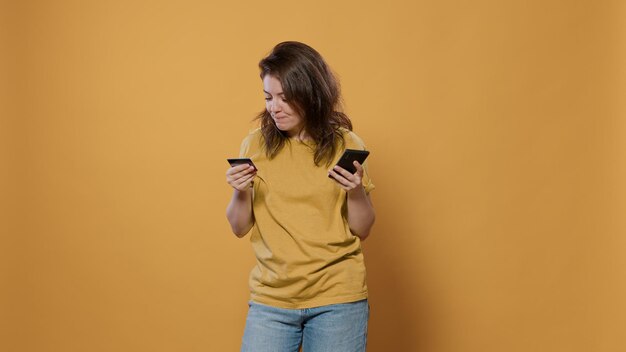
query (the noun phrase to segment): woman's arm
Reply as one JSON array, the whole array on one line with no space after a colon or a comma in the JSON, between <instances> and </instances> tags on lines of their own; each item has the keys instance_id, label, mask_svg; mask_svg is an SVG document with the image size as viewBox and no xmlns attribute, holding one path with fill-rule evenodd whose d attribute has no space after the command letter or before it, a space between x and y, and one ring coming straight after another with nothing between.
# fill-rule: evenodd
<instances>
[{"instance_id":1,"label":"woman's arm","mask_svg":"<svg viewBox=\"0 0 626 352\"><path fill-rule=\"evenodd\" d=\"M366 193L362 185L348 192L347 214L348 222L351 232L357 236L362 240L365 240L369 235L371 229L375 221L375 212L370 199L369 195Z\"/></svg>"},{"instance_id":2,"label":"woman's arm","mask_svg":"<svg viewBox=\"0 0 626 352\"><path fill-rule=\"evenodd\" d=\"M226 215L234 234L238 237L243 237L252 227L254 223L254 218L252 208L252 191L251 184L257 171L251 166L245 164L232 167L226 172L227 181L234 189L233 195L226 209Z\"/></svg>"},{"instance_id":3,"label":"woman's arm","mask_svg":"<svg viewBox=\"0 0 626 352\"><path fill-rule=\"evenodd\" d=\"M375 221L375 212L370 197L366 193L362 184L363 168L356 160L354 164L357 169L357 173L353 174L342 168L337 166L329 172L338 183L347 193L347 219L351 232L362 240L365 240L369 235L371 229Z\"/></svg>"}]
</instances>

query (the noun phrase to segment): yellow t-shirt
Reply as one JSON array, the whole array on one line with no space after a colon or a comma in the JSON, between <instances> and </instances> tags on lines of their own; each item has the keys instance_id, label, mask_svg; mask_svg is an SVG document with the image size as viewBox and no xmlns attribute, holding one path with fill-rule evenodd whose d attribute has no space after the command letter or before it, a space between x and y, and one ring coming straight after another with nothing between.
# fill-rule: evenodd
<instances>
[{"instance_id":1,"label":"yellow t-shirt","mask_svg":"<svg viewBox=\"0 0 626 352\"><path fill-rule=\"evenodd\" d=\"M261 129L255 129L242 142L240 156L251 158L258 169L253 186L253 210L255 222L251 232L250 240L258 263L251 272L249 280L252 301L282 308L308 308L332 304L351 302L367 298L366 274L363 255L359 238L351 233L346 219L347 195L328 175L328 170L337 162L344 150L339 150L332 164L328 168L324 163L317 167L313 161L314 149L312 143L290 140L274 158L269 160L264 152ZM343 130L345 148L365 150L364 143L354 132ZM367 161L362 181L367 194L374 188L367 172Z\"/></svg>"}]
</instances>

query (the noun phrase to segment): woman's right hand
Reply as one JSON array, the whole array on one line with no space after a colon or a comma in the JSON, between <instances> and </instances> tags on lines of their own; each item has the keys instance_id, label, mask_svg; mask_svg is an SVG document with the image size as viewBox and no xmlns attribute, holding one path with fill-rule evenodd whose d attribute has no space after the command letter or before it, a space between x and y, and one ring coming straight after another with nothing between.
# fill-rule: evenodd
<instances>
[{"instance_id":1,"label":"woman's right hand","mask_svg":"<svg viewBox=\"0 0 626 352\"><path fill-rule=\"evenodd\" d=\"M246 190L252 186L253 179L256 175L256 169L252 165L246 164L241 164L235 166L228 169L226 173L226 179L228 184L232 187L237 190L242 191Z\"/></svg>"}]
</instances>

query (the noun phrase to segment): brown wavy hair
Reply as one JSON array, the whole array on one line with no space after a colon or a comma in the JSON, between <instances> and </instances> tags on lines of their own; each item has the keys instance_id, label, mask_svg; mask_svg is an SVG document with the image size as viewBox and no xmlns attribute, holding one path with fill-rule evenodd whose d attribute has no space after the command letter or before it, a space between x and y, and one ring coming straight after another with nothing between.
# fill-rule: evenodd
<instances>
[{"instance_id":1,"label":"brown wavy hair","mask_svg":"<svg viewBox=\"0 0 626 352\"><path fill-rule=\"evenodd\" d=\"M318 166L324 162L328 167L333 160L338 148L346 146L340 127L352 131L352 124L348 116L341 111L341 97L339 83L323 58L316 50L303 43L292 41L288 41L277 44L268 55L259 62L261 80L268 74L279 80L283 88L283 92L291 107L303 117L305 130L315 143L314 163ZM255 117L261 121L261 131L264 138L264 146L266 154L270 159L277 155L286 143L290 143L290 139L285 132L279 130L269 112L265 109Z\"/></svg>"}]
</instances>

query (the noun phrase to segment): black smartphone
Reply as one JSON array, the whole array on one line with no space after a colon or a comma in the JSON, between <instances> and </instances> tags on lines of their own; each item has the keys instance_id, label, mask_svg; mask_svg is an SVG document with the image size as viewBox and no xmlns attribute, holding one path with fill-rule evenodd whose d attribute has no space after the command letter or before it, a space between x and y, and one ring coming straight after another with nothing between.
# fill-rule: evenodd
<instances>
[{"instance_id":1,"label":"black smartphone","mask_svg":"<svg viewBox=\"0 0 626 352\"><path fill-rule=\"evenodd\" d=\"M337 165L348 171L353 174L357 171L355 166L353 164L354 161L358 161L362 165L368 156L370 151L350 149L346 149L336 165ZM332 177L329 173L329 177L333 178Z\"/></svg>"},{"instance_id":2,"label":"black smartphone","mask_svg":"<svg viewBox=\"0 0 626 352\"><path fill-rule=\"evenodd\" d=\"M256 166L254 164L250 158L228 158L227 160L228 162L232 167L243 164L248 164L254 167L255 170L257 170Z\"/></svg>"}]
</instances>

